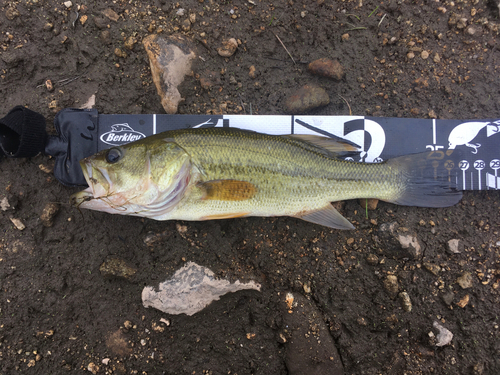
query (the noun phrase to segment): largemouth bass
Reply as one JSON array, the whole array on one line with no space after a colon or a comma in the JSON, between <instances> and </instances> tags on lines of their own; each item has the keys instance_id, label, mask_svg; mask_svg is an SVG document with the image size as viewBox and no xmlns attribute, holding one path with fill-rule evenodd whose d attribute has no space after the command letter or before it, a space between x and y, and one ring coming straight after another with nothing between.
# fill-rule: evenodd
<instances>
[{"instance_id":1,"label":"largemouth bass","mask_svg":"<svg viewBox=\"0 0 500 375\"><path fill-rule=\"evenodd\" d=\"M352 224L333 208L329 202L357 198L376 198L396 204L427 207L444 207L453 205L461 199L461 192L451 189L448 184L421 176L421 167L426 161L426 153L395 158L381 163L368 164L345 161L338 156L360 151L351 144L320 136L304 135L275 136L231 128L202 128L164 132L123 146L113 147L83 159L80 163L89 188L71 196L72 204L78 207L118 214L140 216L160 220L205 220L255 216L291 216L332 228L353 229Z\"/></svg>"}]
</instances>

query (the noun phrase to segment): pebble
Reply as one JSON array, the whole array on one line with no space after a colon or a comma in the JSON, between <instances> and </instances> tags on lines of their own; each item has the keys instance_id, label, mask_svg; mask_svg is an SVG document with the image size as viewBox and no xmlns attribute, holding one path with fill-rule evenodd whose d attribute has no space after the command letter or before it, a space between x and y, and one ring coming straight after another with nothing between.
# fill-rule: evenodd
<instances>
[{"instance_id":1,"label":"pebble","mask_svg":"<svg viewBox=\"0 0 500 375\"><path fill-rule=\"evenodd\" d=\"M438 335L436 337L437 341L436 346L440 347L448 344L452 341L453 337L453 335L451 332L436 321L433 323L433 327L439 331Z\"/></svg>"},{"instance_id":2,"label":"pebble","mask_svg":"<svg viewBox=\"0 0 500 375\"><path fill-rule=\"evenodd\" d=\"M5 15L8 20L12 20L20 15L19 11L13 6L9 7L8 7L5 12Z\"/></svg>"},{"instance_id":3,"label":"pebble","mask_svg":"<svg viewBox=\"0 0 500 375\"><path fill-rule=\"evenodd\" d=\"M469 303L470 297L468 294L464 296L457 304L457 306L462 307L460 308L465 308L465 306Z\"/></svg>"},{"instance_id":4,"label":"pebble","mask_svg":"<svg viewBox=\"0 0 500 375\"><path fill-rule=\"evenodd\" d=\"M88 364L87 370L89 371L93 374L97 374L97 373L99 370L99 366L95 364L92 362Z\"/></svg>"},{"instance_id":5,"label":"pebble","mask_svg":"<svg viewBox=\"0 0 500 375\"><path fill-rule=\"evenodd\" d=\"M426 59L429 57L429 53L428 52L424 50L424 51L421 52L421 58L425 60Z\"/></svg>"},{"instance_id":6,"label":"pebble","mask_svg":"<svg viewBox=\"0 0 500 375\"><path fill-rule=\"evenodd\" d=\"M15 218L10 218L11 221L17 229L21 231L25 229L26 227L23 222L19 219Z\"/></svg>"},{"instance_id":7,"label":"pebble","mask_svg":"<svg viewBox=\"0 0 500 375\"><path fill-rule=\"evenodd\" d=\"M378 257L374 254L368 254L367 259L366 257L367 262L371 265L375 265L378 264Z\"/></svg>"},{"instance_id":8,"label":"pebble","mask_svg":"<svg viewBox=\"0 0 500 375\"><path fill-rule=\"evenodd\" d=\"M137 38L133 36L131 36L127 38L124 43L125 48L132 50L137 42Z\"/></svg>"},{"instance_id":9,"label":"pebble","mask_svg":"<svg viewBox=\"0 0 500 375\"><path fill-rule=\"evenodd\" d=\"M473 285L472 275L468 272L466 272L461 275L461 276L457 278L457 283L463 288L461 289L466 289L472 287Z\"/></svg>"},{"instance_id":10,"label":"pebble","mask_svg":"<svg viewBox=\"0 0 500 375\"><path fill-rule=\"evenodd\" d=\"M0 208L2 211L6 211L10 209L14 209L14 208L9 202L8 198L6 197L5 197L0 200Z\"/></svg>"},{"instance_id":11,"label":"pebble","mask_svg":"<svg viewBox=\"0 0 500 375\"><path fill-rule=\"evenodd\" d=\"M363 198L358 200L360 206L364 209L366 209L366 207L369 211L373 211L376 210L379 200L377 199L372 199L374 198L367 199Z\"/></svg>"},{"instance_id":12,"label":"pebble","mask_svg":"<svg viewBox=\"0 0 500 375\"><path fill-rule=\"evenodd\" d=\"M181 26L183 31L190 31L191 27L191 23L189 19L185 19L182 23L182 25Z\"/></svg>"},{"instance_id":13,"label":"pebble","mask_svg":"<svg viewBox=\"0 0 500 375\"><path fill-rule=\"evenodd\" d=\"M433 274L437 276L438 276L439 272L441 271L441 267L433 263L428 262L424 262L423 264L426 269Z\"/></svg>"},{"instance_id":14,"label":"pebble","mask_svg":"<svg viewBox=\"0 0 500 375\"><path fill-rule=\"evenodd\" d=\"M66 8L71 8L73 5L71 1L66 1L65 0L64 5Z\"/></svg>"},{"instance_id":15,"label":"pebble","mask_svg":"<svg viewBox=\"0 0 500 375\"><path fill-rule=\"evenodd\" d=\"M311 110L320 107L324 106L330 103L329 97L327 93L323 88L310 84L306 84L301 88L293 94L286 99L285 104L285 109L288 113L293 114L300 114Z\"/></svg>"},{"instance_id":16,"label":"pebble","mask_svg":"<svg viewBox=\"0 0 500 375\"><path fill-rule=\"evenodd\" d=\"M308 66L308 71L312 74L334 79L339 80L343 78L344 74L344 70L341 64L337 60L333 60L326 58L322 58L311 62Z\"/></svg>"},{"instance_id":17,"label":"pebble","mask_svg":"<svg viewBox=\"0 0 500 375\"><path fill-rule=\"evenodd\" d=\"M250 65L249 72L249 77L253 79L255 79L255 72L256 70L254 65L252 65L251 67Z\"/></svg>"},{"instance_id":18,"label":"pebble","mask_svg":"<svg viewBox=\"0 0 500 375\"><path fill-rule=\"evenodd\" d=\"M124 51L123 51L119 48L115 48L114 53L117 57L125 58L127 57L127 53Z\"/></svg>"},{"instance_id":19,"label":"pebble","mask_svg":"<svg viewBox=\"0 0 500 375\"><path fill-rule=\"evenodd\" d=\"M233 55L236 51L238 47L238 43L235 38L231 38L229 39L224 39L222 42L222 46L217 49L219 55L223 57L229 57Z\"/></svg>"},{"instance_id":20,"label":"pebble","mask_svg":"<svg viewBox=\"0 0 500 375\"><path fill-rule=\"evenodd\" d=\"M422 254L422 249L420 244L416 236L412 235L401 235L401 233L398 237L398 240L401 245L401 247L409 252L415 259L419 258Z\"/></svg>"},{"instance_id":21,"label":"pebble","mask_svg":"<svg viewBox=\"0 0 500 375\"><path fill-rule=\"evenodd\" d=\"M408 293L406 292L401 292L399 295L399 296L402 300L403 309L407 312L411 312L412 308L412 305L410 297Z\"/></svg>"},{"instance_id":22,"label":"pebble","mask_svg":"<svg viewBox=\"0 0 500 375\"><path fill-rule=\"evenodd\" d=\"M100 272L103 277L115 277L129 279L137 272L136 268L128 264L125 260L118 257L109 257L106 261L102 263L99 269Z\"/></svg>"},{"instance_id":23,"label":"pebble","mask_svg":"<svg viewBox=\"0 0 500 375\"><path fill-rule=\"evenodd\" d=\"M458 254L460 253L464 246L460 241L459 239L452 239L447 242L448 250L453 253Z\"/></svg>"},{"instance_id":24,"label":"pebble","mask_svg":"<svg viewBox=\"0 0 500 375\"><path fill-rule=\"evenodd\" d=\"M446 305L450 306L453 301L454 297L454 293L450 291L445 293L444 293L441 297L443 301Z\"/></svg>"},{"instance_id":25,"label":"pebble","mask_svg":"<svg viewBox=\"0 0 500 375\"><path fill-rule=\"evenodd\" d=\"M151 35L143 39L143 44L147 52L149 58L153 79L158 93L161 98L161 103L167 114L176 114L179 104L183 99L177 87L183 82L185 75L191 72L191 66L193 61L197 55L189 39L180 35L173 35L165 37L157 35Z\"/></svg>"},{"instance_id":26,"label":"pebble","mask_svg":"<svg viewBox=\"0 0 500 375\"><path fill-rule=\"evenodd\" d=\"M51 92L55 89L54 88L52 81L49 79L48 79L45 81L45 85L48 91Z\"/></svg>"},{"instance_id":27,"label":"pebble","mask_svg":"<svg viewBox=\"0 0 500 375\"><path fill-rule=\"evenodd\" d=\"M108 8L102 12L102 14L111 20L117 22L119 18L119 16L115 11L110 8Z\"/></svg>"},{"instance_id":28,"label":"pebble","mask_svg":"<svg viewBox=\"0 0 500 375\"><path fill-rule=\"evenodd\" d=\"M56 203L50 202L45 205L45 206L40 217L40 219L42 223L45 227L52 227L54 218L56 216L59 211L59 205Z\"/></svg>"},{"instance_id":29,"label":"pebble","mask_svg":"<svg viewBox=\"0 0 500 375\"><path fill-rule=\"evenodd\" d=\"M397 277L394 275L388 275L384 281L384 286L388 293L391 298L395 298L397 295L399 290Z\"/></svg>"}]
</instances>

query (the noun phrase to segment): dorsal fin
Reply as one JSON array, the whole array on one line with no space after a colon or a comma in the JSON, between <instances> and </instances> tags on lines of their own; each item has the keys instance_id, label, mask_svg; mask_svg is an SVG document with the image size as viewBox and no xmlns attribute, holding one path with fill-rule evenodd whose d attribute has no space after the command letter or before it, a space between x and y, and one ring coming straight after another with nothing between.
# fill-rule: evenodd
<instances>
[{"instance_id":1,"label":"dorsal fin","mask_svg":"<svg viewBox=\"0 0 500 375\"><path fill-rule=\"evenodd\" d=\"M356 154L361 151L361 147L354 143L340 138L336 139L317 135L303 134L293 134L289 135L286 135L286 137L297 140L306 142L323 149L331 153L341 156L345 156L349 154Z\"/></svg>"}]
</instances>

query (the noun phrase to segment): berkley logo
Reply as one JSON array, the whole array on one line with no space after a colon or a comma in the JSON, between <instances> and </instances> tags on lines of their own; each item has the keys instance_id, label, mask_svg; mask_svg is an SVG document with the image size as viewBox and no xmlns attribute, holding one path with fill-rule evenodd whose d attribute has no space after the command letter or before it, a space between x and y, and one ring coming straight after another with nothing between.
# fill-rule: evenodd
<instances>
[{"instance_id":1,"label":"berkley logo","mask_svg":"<svg viewBox=\"0 0 500 375\"><path fill-rule=\"evenodd\" d=\"M109 145L116 146L121 145L135 141L146 137L144 134L136 131L129 126L128 123L124 123L118 124L111 125L111 131L105 133L100 136L101 141Z\"/></svg>"}]
</instances>

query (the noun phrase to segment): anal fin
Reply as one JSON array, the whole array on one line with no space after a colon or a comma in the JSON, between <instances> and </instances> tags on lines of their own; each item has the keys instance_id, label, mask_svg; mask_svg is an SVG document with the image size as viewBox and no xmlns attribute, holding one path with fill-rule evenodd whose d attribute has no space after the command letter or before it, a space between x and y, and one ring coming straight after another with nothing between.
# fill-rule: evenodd
<instances>
[{"instance_id":1,"label":"anal fin","mask_svg":"<svg viewBox=\"0 0 500 375\"><path fill-rule=\"evenodd\" d=\"M310 211L303 214L295 215L294 217L310 222L324 226L336 229L355 229L355 227L346 219L329 203L323 208L319 210Z\"/></svg>"}]
</instances>

